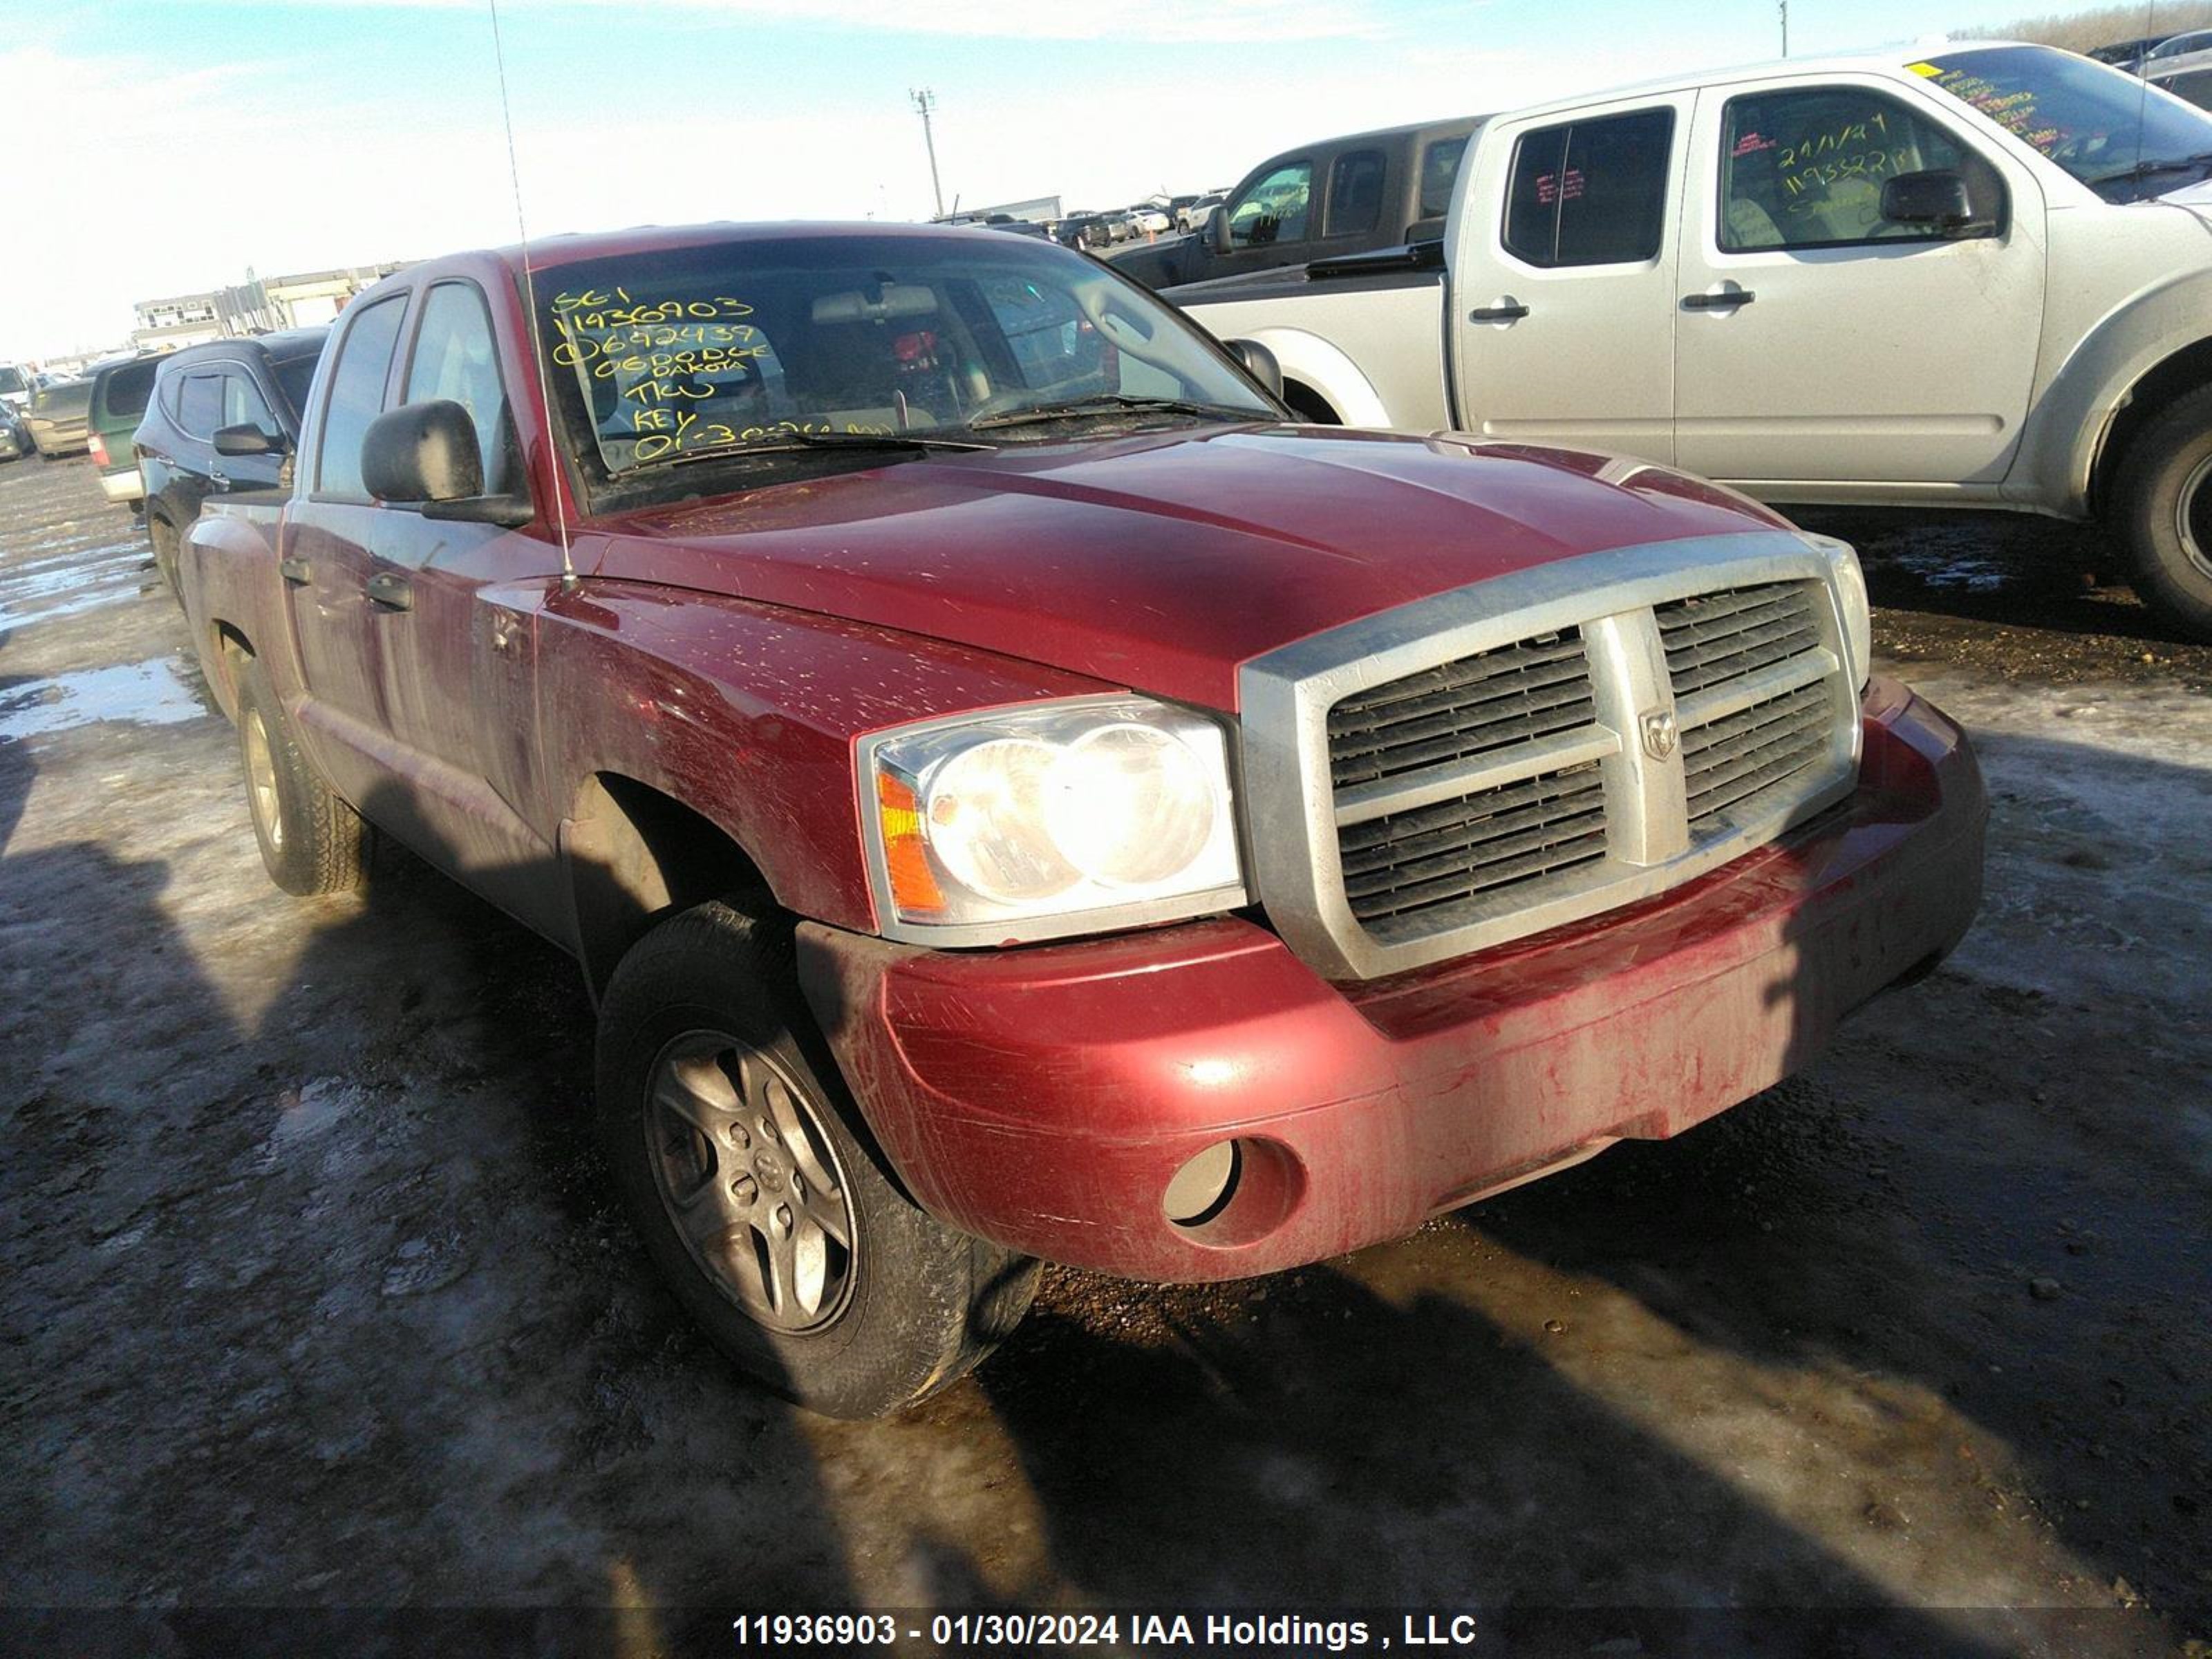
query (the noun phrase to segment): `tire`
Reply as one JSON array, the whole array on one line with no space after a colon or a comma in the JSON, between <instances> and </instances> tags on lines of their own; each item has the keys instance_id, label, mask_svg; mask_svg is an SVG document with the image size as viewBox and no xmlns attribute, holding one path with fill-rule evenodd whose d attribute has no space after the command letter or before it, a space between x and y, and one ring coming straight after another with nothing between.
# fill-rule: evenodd
<instances>
[{"instance_id":1,"label":"tire","mask_svg":"<svg viewBox=\"0 0 2212 1659\"><path fill-rule=\"evenodd\" d=\"M2112 517L2115 527L2123 531L2130 554L2132 584L2147 605L2166 623L2192 639L2212 642L2212 386L2180 398L2142 428L2132 441L2117 480Z\"/></svg>"},{"instance_id":2,"label":"tire","mask_svg":"<svg viewBox=\"0 0 2212 1659\"><path fill-rule=\"evenodd\" d=\"M963 1376L1018 1323L1033 1295L1039 1268L1034 1261L948 1227L921 1210L896 1186L798 993L789 921L750 915L716 901L672 916L639 942L619 964L601 1005L596 1064L599 1125L617 1184L647 1249L684 1307L725 1356L763 1387L814 1411L843 1419L880 1416L929 1396Z\"/></svg>"},{"instance_id":3,"label":"tire","mask_svg":"<svg viewBox=\"0 0 2212 1659\"><path fill-rule=\"evenodd\" d=\"M149 514L146 522L155 566L173 597L182 605L181 588L178 567L180 534L167 519Z\"/></svg>"},{"instance_id":4,"label":"tire","mask_svg":"<svg viewBox=\"0 0 2212 1659\"><path fill-rule=\"evenodd\" d=\"M272 881L285 892L303 896L354 890L361 884L366 860L367 827L351 806L338 798L316 776L298 748L292 728L258 658L246 657L237 677L239 693L238 731L250 813L264 863Z\"/></svg>"}]
</instances>

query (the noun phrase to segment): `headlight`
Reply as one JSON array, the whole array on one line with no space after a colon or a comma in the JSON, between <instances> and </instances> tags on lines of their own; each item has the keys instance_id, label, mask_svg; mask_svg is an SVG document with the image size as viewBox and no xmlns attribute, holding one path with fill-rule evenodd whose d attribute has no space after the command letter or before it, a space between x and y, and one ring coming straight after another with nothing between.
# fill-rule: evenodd
<instances>
[{"instance_id":1,"label":"headlight","mask_svg":"<svg viewBox=\"0 0 2212 1659\"><path fill-rule=\"evenodd\" d=\"M1852 682L1863 690L1871 676L1871 623L1869 592L1860 562L1853 547L1839 539L1811 536L1806 538L1829 559L1839 602Z\"/></svg>"},{"instance_id":2,"label":"headlight","mask_svg":"<svg viewBox=\"0 0 2212 1659\"><path fill-rule=\"evenodd\" d=\"M873 890L886 937L944 945L1012 943L1209 914L1245 903L1224 732L1212 719L1138 697L1103 697L1014 708L892 730L862 738L859 754Z\"/></svg>"}]
</instances>

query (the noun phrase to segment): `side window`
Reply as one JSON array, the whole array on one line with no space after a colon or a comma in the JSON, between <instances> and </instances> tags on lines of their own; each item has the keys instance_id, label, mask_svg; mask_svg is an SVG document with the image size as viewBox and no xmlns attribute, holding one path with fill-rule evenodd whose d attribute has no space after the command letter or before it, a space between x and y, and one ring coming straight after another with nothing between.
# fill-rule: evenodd
<instances>
[{"instance_id":1,"label":"side window","mask_svg":"<svg viewBox=\"0 0 2212 1659\"><path fill-rule=\"evenodd\" d=\"M1577 121L1527 133L1516 144L1507 194L1504 240L1506 250L1530 264L1548 268L1638 262L1656 258L1663 240L1674 118L1671 107Z\"/></svg>"},{"instance_id":2,"label":"side window","mask_svg":"<svg viewBox=\"0 0 2212 1659\"><path fill-rule=\"evenodd\" d=\"M361 473L361 447L368 427L382 411L386 387L405 309L406 295L399 295L378 301L356 316L341 344L325 409L317 468L317 493L325 497L358 501L368 500Z\"/></svg>"},{"instance_id":3,"label":"side window","mask_svg":"<svg viewBox=\"0 0 2212 1659\"><path fill-rule=\"evenodd\" d=\"M234 371L223 375L224 397L222 425L249 425L273 435L278 432L277 422L256 385L243 374Z\"/></svg>"},{"instance_id":4,"label":"side window","mask_svg":"<svg viewBox=\"0 0 2212 1659\"><path fill-rule=\"evenodd\" d=\"M1331 237L1370 233L1381 223L1386 159L1379 149L1349 152L1336 158L1330 168L1325 234Z\"/></svg>"},{"instance_id":5,"label":"side window","mask_svg":"<svg viewBox=\"0 0 2212 1659\"><path fill-rule=\"evenodd\" d=\"M1991 164L1902 102L1878 91L1841 86L1776 91L1736 97L1727 103L1723 125L1719 246L1725 252L1837 246L1881 240L1923 240L1948 234L1941 225L1885 221L1880 212L1883 184L1898 175L1931 171L1954 171L1963 177L1977 221L1994 223L2002 216L2003 187Z\"/></svg>"},{"instance_id":6,"label":"side window","mask_svg":"<svg viewBox=\"0 0 2212 1659\"><path fill-rule=\"evenodd\" d=\"M507 400L500 375L489 315L479 291L471 284L448 281L431 288L425 305L402 400L407 403L439 399L459 403L468 412L476 428L487 494L507 494L512 472L513 444Z\"/></svg>"},{"instance_id":7,"label":"side window","mask_svg":"<svg viewBox=\"0 0 2212 1659\"><path fill-rule=\"evenodd\" d=\"M1468 140L1463 137L1432 141L1425 149L1421 161L1419 217L1425 220L1447 216L1458 169Z\"/></svg>"},{"instance_id":8,"label":"side window","mask_svg":"<svg viewBox=\"0 0 2212 1659\"><path fill-rule=\"evenodd\" d=\"M1312 173L1311 163L1301 161L1273 170L1231 204L1229 212L1229 232L1233 246L1248 247L1302 240L1306 237Z\"/></svg>"},{"instance_id":9,"label":"side window","mask_svg":"<svg viewBox=\"0 0 2212 1659\"><path fill-rule=\"evenodd\" d=\"M196 437L207 438L222 423L224 375L219 371L196 373L184 378L177 416L178 424L186 433Z\"/></svg>"}]
</instances>

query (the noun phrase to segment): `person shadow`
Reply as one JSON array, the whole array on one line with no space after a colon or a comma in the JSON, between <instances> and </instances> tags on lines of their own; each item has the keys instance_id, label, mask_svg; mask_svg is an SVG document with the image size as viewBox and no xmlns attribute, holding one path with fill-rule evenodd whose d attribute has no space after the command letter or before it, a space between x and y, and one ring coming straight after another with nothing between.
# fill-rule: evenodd
<instances>
[{"instance_id":1,"label":"person shadow","mask_svg":"<svg viewBox=\"0 0 2212 1659\"><path fill-rule=\"evenodd\" d=\"M0 855L0 921L12 984L37 988L8 1025L5 1291L12 1378L0 1395L0 1475L16 1496L0 1527L0 1650L99 1653L721 1651L732 1608L849 1607L854 1600L842 1536L797 1407L740 1382L661 1285L616 1205L588 1117L593 1016L574 963L403 850L379 848L362 892L293 902L270 890L263 920L181 933L171 913L194 907L165 860L128 861L90 841ZM20 811L33 767L24 746L0 743L0 815ZM232 843L260 879L240 788ZM250 954L253 971L202 961L218 939Z\"/></svg>"}]
</instances>

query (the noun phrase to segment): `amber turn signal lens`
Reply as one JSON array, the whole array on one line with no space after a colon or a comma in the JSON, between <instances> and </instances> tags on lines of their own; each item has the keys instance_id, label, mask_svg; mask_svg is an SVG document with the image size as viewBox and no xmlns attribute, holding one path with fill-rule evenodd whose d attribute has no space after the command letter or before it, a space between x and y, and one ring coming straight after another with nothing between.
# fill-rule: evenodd
<instances>
[{"instance_id":1,"label":"amber turn signal lens","mask_svg":"<svg viewBox=\"0 0 2212 1659\"><path fill-rule=\"evenodd\" d=\"M886 864L893 900L900 913L908 915L940 912L946 907L945 898L930 866L916 796L910 787L888 771L878 769L876 775L878 805Z\"/></svg>"}]
</instances>

